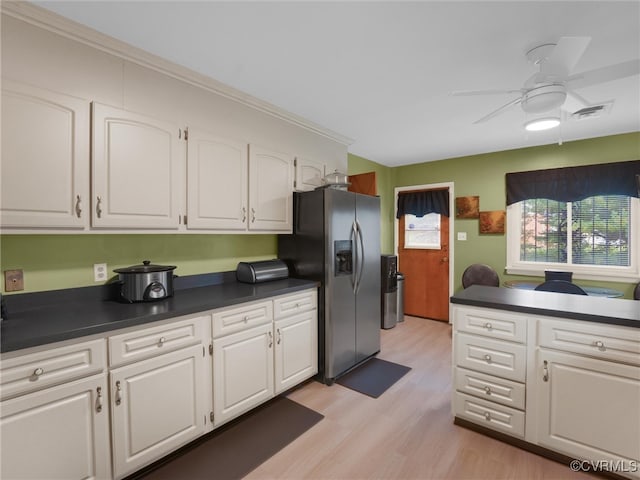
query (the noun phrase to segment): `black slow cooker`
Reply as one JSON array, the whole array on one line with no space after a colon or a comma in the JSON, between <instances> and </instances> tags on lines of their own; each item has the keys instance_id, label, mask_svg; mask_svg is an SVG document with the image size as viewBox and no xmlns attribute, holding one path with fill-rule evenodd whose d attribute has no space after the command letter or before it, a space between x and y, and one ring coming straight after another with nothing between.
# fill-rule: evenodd
<instances>
[{"instance_id":1,"label":"black slow cooker","mask_svg":"<svg viewBox=\"0 0 640 480\"><path fill-rule=\"evenodd\" d=\"M149 260L144 260L141 265L136 265L124 268L115 269L114 272L119 274L120 292L121 298L128 302L142 302L159 300L169 297L173 295L173 271L178 267L174 266L153 265Z\"/></svg>"}]
</instances>

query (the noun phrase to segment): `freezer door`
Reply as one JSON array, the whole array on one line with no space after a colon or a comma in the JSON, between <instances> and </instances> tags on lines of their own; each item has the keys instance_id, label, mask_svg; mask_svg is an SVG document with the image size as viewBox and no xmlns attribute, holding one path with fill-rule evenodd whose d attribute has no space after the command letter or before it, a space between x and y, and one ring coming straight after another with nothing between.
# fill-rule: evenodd
<instances>
[{"instance_id":1,"label":"freezer door","mask_svg":"<svg viewBox=\"0 0 640 480\"><path fill-rule=\"evenodd\" d=\"M326 234L325 247L325 323L324 327L325 341L325 354L324 377L330 380L356 364L356 336L355 317L356 307L354 291L355 273L352 256L350 261L349 254L355 247L355 196L349 192L326 189L325 194L325 230Z\"/></svg>"},{"instance_id":2,"label":"freezer door","mask_svg":"<svg viewBox=\"0 0 640 480\"><path fill-rule=\"evenodd\" d=\"M356 315L356 363L380 351L381 303L380 254L380 198L371 196L356 194L356 221L358 229L358 243L356 253L357 270Z\"/></svg>"}]
</instances>

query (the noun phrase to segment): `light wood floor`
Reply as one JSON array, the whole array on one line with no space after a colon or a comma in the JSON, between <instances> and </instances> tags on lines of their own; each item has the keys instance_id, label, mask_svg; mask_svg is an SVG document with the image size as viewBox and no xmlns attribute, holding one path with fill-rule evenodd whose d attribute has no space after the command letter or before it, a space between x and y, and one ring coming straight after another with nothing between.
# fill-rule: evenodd
<instances>
[{"instance_id":1,"label":"light wood floor","mask_svg":"<svg viewBox=\"0 0 640 480\"><path fill-rule=\"evenodd\" d=\"M453 424L451 409L451 328L447 323L407 316L405 321L390 330L383 330L380 358L411 367L411 371L376 400L336 384L330 387L314 381L290 393L289 398L323 414L325 418L307 432L245 477L251 479L523 479L594 479L592 475L571 472L568 467Z\"/></svg>"}]
</instances>

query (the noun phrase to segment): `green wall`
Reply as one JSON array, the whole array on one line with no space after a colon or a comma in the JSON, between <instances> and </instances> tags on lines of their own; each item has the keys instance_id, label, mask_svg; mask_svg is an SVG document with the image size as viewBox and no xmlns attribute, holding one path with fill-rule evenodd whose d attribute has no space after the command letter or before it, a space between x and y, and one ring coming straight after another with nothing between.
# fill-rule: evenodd
<instances>
[{"instance_id":1,"label":"green wall","mask_svg":"<svg viewBox=\"0 0 640 480\"><path fill-rule=\"evenodd\" d=\"M504 210L506 205L505 174L511 172L631 160L640 159L640 132L627 134L528 148L455 158L393 168L391 173L392 183L394 187L446 182L454 182L454 196L480 196L480 210ZM526 279L527 277L507 275L505 271L506 257L506 235L478 235L478 219L453 219L455 231L454 238L455 246L454 261L455 289L461 288L461 277L465 268L470 264L479 262L489 264L498 271L502 281L513 279ZM581 284L607 286L625 291L625 298L631 298L634 284L593 281L580 281ZM457 232L467 232L467 241L457 241ZM393 239L393 227L389 233ZM393 196L393 187L389 195Z\"/></svg>"},{"instance_id":2,"label":"green wall","mask_svg":"<svg viewBox=\"0 0 640 480\"><path fill-rule=\"evenodd\" d=\"M0 263L2 271L9 269L24 269L25 292L29 292L94 285L99 285L93 279L93 263L107 263L110 275L115 275L112 269L138 264L147 258L156 264L177 265L175 275L185 275L234 270L239 261L271 259L277 257L277 235L229 235L145 234L135 235L87 234L83 235L1 235L0 240ZM2 276L2 290L4 293L4 276Z\"/></svg>"}]
</instances>

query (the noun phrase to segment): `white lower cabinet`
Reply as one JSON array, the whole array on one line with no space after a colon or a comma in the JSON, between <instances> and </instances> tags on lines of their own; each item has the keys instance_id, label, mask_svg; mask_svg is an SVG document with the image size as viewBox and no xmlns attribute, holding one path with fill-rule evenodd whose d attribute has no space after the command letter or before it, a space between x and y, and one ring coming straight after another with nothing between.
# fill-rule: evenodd
<instances>
[{"instance_id":1,"label":"white lower cabinet","mask_svg":"<svg viewBox=\"0 0 640 480\"><path fill-rule=\"evenodd\" d=\"M452 402L455 417L504 433L569 457L588 462L608 462L600 468L616 468L615 473L629 478L640 478L640 400L640 329L636 328L534 315L522 315L486 308L453 305L454 328L453 332L454 390Z\"/></svg>"},{"instance_id":2,"label":"white lower cabinet","mask_svg":"<svg viewBox=\"0 0 640 480\"><path fill-rule=\"evenodd\" d=\"M111 477L109 440L109 418L106 374L100 374L45 389L4 401L0 405L1 418L0 422L1 446L0 479L107 479Z\"/></svg>"},{"instance_id":3,"label":"white lower cabinet","mask_svg":"<svg viewBox=\"0 0 640 480\"><path fill-rule=\"evenodd\" d=\"M202 345L196 345L112 370L110 374L114 477L121 478L147 464L159 459L178 447L189 442L204 433L207 413L206 402L206 386L202 383L204 360Z\"/></svg>"},{"instance_id":4,"label":"white lower cabinet","mask_svg":"<svg viewBox=\"0 0 640 480\"><path fill-rule=\"evenodd\" d=\"M540 348L537 357L537 373L536 378L538 419L539 423L538 444L578 459L608 460L617 461L626 460L629 467L633 461L640 465L640 367L621 364ZM640 472L636 472L636 477L640 476Z\"/></svg>"},{"instance_id":5,"label":"white lower cabinet","mask_svg":"<svg viewBox=\"0 0 640 480\"><path fill-rule=\"evenodd\" d=\"M313 376L317 371L317 309L309 311L276 321L274 325L275 331L275 394L280 393Z\"/></svg>"},{"instance_id":6,"label":"white lower cabinet","mask_svg":"<svg viewBox=\"0 0 640 480\"><path fill-rule=\"evenodd\" d=\"M213 340L213 381L214 403L214 426L217 426L245 412L271 398L274 393L273 342L272 324L269 323Z\"/></svg>"}]
</instances>

